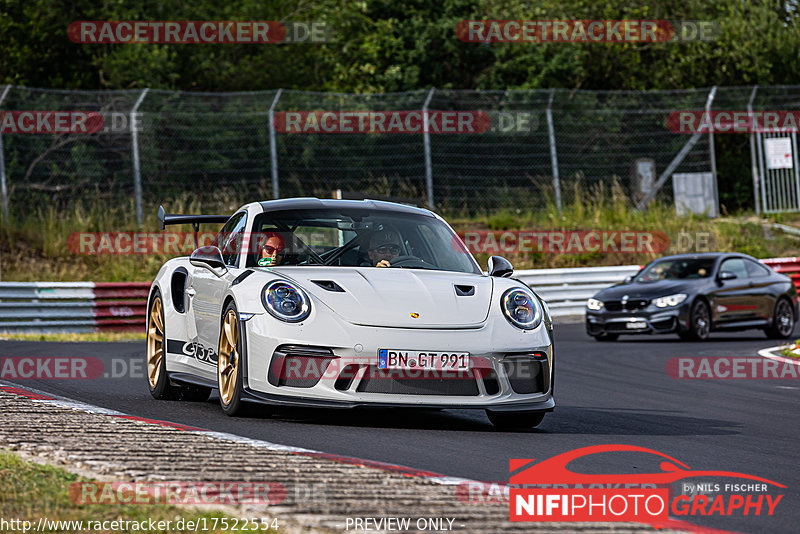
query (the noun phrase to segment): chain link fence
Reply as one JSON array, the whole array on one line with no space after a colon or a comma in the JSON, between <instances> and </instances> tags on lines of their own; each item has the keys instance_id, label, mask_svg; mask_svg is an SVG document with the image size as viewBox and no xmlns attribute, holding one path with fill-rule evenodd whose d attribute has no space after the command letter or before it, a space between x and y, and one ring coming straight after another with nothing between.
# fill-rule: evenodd
<instances>
[{"instance_id":1,"label":"chain link fence","mask_svg":"<svg viewBox=\"0 0 800 534\"><path fill-rule=\"evenodd\" d=\"M666 117L675 110L800 109L800 87L733 87L649 92L554 90L506 91L471 91L436 89L384 94L341 94L280 90L239 93L197 93L154 90L72 91L0 86L1 111L91 111L103 114L103 130L89 134L7 133L0 135L0 174L4 212L11 217L37 203L65 205L76 200L108 202L134 198L139 214L176 195L187 193L207 199L226 189L244 200L299 196L330 197L335 189L357 195L406 199L447 212L479 213L508 208L535 210L570 203L578 193L596 191L593 186L619 184L635 206L644 197L634 167L638 159L652 161L655 179L664 178L654 198L671 203L670 173L717 172L712 136L674 134L666 127ZM444 111L480 112L490 119L487 128L477 133L343 133L285 133L275 128L274 116L291 111L323 111L339 112ZM723 178L751 181L750 169L746 166Z\"/></svg>"}]
</instances>

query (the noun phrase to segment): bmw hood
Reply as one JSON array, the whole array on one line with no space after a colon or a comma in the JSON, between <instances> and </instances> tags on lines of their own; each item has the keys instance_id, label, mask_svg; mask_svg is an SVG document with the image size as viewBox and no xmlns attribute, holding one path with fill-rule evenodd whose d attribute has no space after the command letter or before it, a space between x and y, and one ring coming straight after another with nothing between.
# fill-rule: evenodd
<instances>
[{"instance_id":1,"label":"bmw hood","mask_svg":"<svg viewBox=\"0 0 800 534\"><path fill-rule=\"evenodd\" d=\"M678 293L693 293L692 286L697 287L697 281L694 283L683 280L661 280L652 282L636 282L616 285L599 292L595 297L600 300L620 300L625 294L630 298L640 298L651 299Z\"/></svg>"},{"instance_id":2,"label":"bmw hood","mask_svg":"<svg viewBox=\"0 0 800 534\"><path fill-rule=\"evenodd\" d=\"M491 304L493 283L490 277L472 274L416 269L357 267L310 267L275 268L272 273L278 273L301 286L315 300L320 301L348 322L359 325L382 327L425 328L466 328L478 326L486 320Z\"/></svg>"}]
</instances>

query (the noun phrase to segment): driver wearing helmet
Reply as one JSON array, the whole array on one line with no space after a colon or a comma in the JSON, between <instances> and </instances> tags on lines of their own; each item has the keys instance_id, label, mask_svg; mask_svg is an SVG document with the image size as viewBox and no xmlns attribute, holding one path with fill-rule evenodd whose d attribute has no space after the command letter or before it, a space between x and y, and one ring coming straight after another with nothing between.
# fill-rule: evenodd
<instances>
[{"instance_id":1,"label":"driver wearing helmet","mask_svg":"<svg viewBox=\"0 0 800 534\"><path fill-rule=\"evenodd\" d=\"M402 242L400 236L395 231L389 230L381 230L375 232L370 239L368 254L370 261L370 265L377 267L391 267L390 261L401 254L402 250Z\"/></svg>"}]
</instances>

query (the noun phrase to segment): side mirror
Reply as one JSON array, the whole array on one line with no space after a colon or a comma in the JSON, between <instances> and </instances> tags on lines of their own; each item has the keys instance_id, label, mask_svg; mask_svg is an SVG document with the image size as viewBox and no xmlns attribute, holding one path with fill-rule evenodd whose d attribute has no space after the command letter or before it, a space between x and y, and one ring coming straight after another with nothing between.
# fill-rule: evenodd
<instances>
[{"instance_id":1,"label":"side mirror","mask_svg":"<svg viewBox=\"0 0 800 534\"><path fill-rule=\"evenodd\" d=\"M220 249L215 246L205 246L198 248L192 252L189 260L191 265L198 267L203 267L208 269L218 276L227 272L227 268L224 262ZM221 274L218 270L222 270Z\"/></svg>"},{"instance_id":2,"label":"side mirror","mask_svg":"<svg viewBox=\"0 0 800 534\"><path fill-rule=\"evenodd\" d=\"M634 278L633 274L628 276L624 278L623 283L627 284L632 282Z\"/></svg>"},{"instance_id":3,"label":"side mirror","mask_svg":"<svg viewBox=\"0 0 800 534\"><path fill-rule=\"evenodd\" d=\"M721 271L718 276L718 280L721 281L731 280L736 279L738 278L736 274L732 272L728 271Z\"/></svg>"},{"instance_id":4,"label":"side mirror","mask_svg":"<svg viewBox=\"0 0 800 534\"><path fill-rule=\"evenodd\" d=\"M497 277L510 277L513 273L513 266L508 260L501 256L491 256L488 261L487 270L490 276Z\"/></svg>"}]
</instances>

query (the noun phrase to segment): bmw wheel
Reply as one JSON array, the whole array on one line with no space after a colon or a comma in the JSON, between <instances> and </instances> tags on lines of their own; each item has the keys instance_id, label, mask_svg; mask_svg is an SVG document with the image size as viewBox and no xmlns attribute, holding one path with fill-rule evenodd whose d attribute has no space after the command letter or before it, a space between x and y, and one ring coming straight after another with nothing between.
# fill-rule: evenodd
<instances>
[{"instance_id":1,"label":"bmw wheel","mask_svg":"<svg viewBox=\"0 0 800 534\"><path fill-rule=\"evenodd\" d=\"M692 305L690 316L690 322L688 331L678 333L682 339L701 341L708 339L710 332L711 324L710 313L708 305L704 300L698 299Z\"/></svg>"},{"instance_id":2,"label":"bmw wheel","mask_svg":"<svg viewBox=\"0 0 800 534\"><path fill-rule=\"evenodd\" d=\"M780 298L777 302L774 310L772 324L765 331L768 337L774 339L786 339L792 336L794 328L795 321L793 308L790 302L784 298Z\"/></svg>"}]
</instances>

